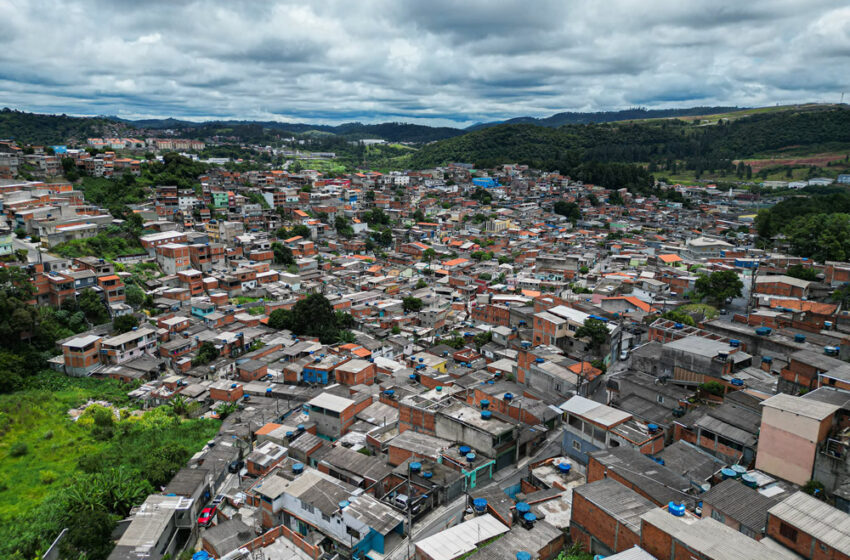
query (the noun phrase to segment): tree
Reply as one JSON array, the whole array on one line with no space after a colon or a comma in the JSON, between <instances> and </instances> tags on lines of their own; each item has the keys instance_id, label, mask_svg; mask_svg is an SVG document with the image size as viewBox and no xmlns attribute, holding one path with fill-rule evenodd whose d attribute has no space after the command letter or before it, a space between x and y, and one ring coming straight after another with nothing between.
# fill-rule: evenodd
<instances>
[{"instance_id":1,"label":"tree","mask_svg":"<svg viewBox=\"0 0 850 560\"><path fill-rule=\"evenodd\" d=\"M192 361L193 366L205 365L213 361L219 357L220 352L211 341L203 341L199 347L195 357Z\"/></svg>"},{"instance_id":2,"label":"tree","mask_svg":"<svg viewBox=\"0 0 850 560\"><path fill-rule=\"evenodd\" d=\"M588 338L593 352L598 354L603 345L608 341L609 333L606 323L598 319L588 317L584 322L582 326L575 331L575 338Z\"/></svg>"},{"instance_id":3,"label":"tree","mask_svg":"<svg viewBox=\"0 0 850 560\"><path fill-rule=\"evenodd\" d=\"M348 330L340 330L337 334L337 339L335 340L339 343L344 344L354 343L356 340L354 333Z\"/></svg>"},{"instance_id":4,"label":"tree","mask_svg":"<svg viewBox=\"0 0 850 560\"><path fill-rule=\"evenodd\" d=\"M317 337L324 343L329 344L336 342L341 325L345 326L349 325L350 315L343 313L338 315L329 301L323 294L311 294L296 303L291 310L277 309L270 314L268 324L271 328L291 330L295 335Z\"/></svg>"},{"instance_id":5,"label":"tree","mask_svg":"<svg viewBox=\"0 0 850 560\"><path fill-rule=\"evenodd\" d=\"M422 278L419 278L415 286L415 290L416 288L417 290L426 288L428 285L426 281Z\"/></svg>"},{"instance_id":6,"label":"tree","mask_svg":"<svg viewBox=\"0 0 850 560\"><path fill-rule=\"evenodd\" d=\"M84 289L77 299L77 304L80 310L84 313L87 320L94 325L102 324L109 320L109 315L105 305L99 294L90 289Z\"/></svg>"},{"instance_id":7,"label":"tree","mask_svg":"<svg viewBox=\"0 0 850 560\"><path fill-rule=\"evenodd\" d=\"M413 216L413 220L416 222L423 222L425 221L425 217L423 212L419 209L418 209L414 212Z\"/></svg>"},{"instance_id":8,"label":"tree","mask_svg":"<svg viewBox=\"0 0 850 560\"><path fill-rule=\"evenodd\" d=\"M786 275L796 278L808 281L816 281L818 272L812 268L803 266L802 264L796 264L787 268Z\"/></svg>"},{"instance_id":9,"label":"tree","mask_svg":"<svg viewBox=\"0 0 850 560\"><path fill-rule=\"evenodd\" d=\"M581 212L579 207L576 203L563 200L558 200L554 205L553 209L555 213L566 217L573 223L581 219Z\"/></svg>"},{"instance_id":10,"label":"tree","mask_svg":"<svg viewBox=\"0 0 850 560\"><path fill-rule=\"evenodd\" d=\"M279 242L273 242L271 245L274 257L274 263L287 266L295 264L295 260L291 249L285 245Z\"/></svg>"},{"instance_id":11,"label":"tree","mask_svg":"<svg viewBox=\"0 0 850 560\"><path fill-rule=\"evenodd\" d=\"M421 310L423 306L423 303L421 299L411 296L403 298L402 302L403 304L403 308L405 312L417 312Z\"/></svg>"},{"instance_id":12,"label":"tree","mask_svg":"<svg viewBox=\"0 0 850 560\"><path fill-rule=\"evenodd\" d=\"M700 274L695 283L695 290L696 294L700 299L704 298L717 305L721 304L728 298L740 297L744 286L737 273L732 270L726 270L722 271L714 271L710 275Z\"/></svg>"},{"instance_id":13,"label":"tree","mask_svg":"<svg viewBox=\"0 0 850 560\"><path fill-rule=\"evenodd\" d=\"M135 315L129 314L117 316L113 321L113 330L118 334L130 331L139 325L138 319Z\"/></svg>"},{"instance_id":14,"label":"tree","mask_svg":"<svg viewBox=\"0 0 850 560\"><path fill-rule=\"evenodd\" d=\"M385 225L390 223L390 219L388 215L380 208L374 208L364 214L364 218L369 225L370 226L381 225Z\"/></svg>"},{"instance_id":15,"label":"tree","mask_svg":"<svg viewBox=\"0 0 850 560\"><path fill-rule=\"evenodd\" d=\"M348 238L352 237L354 235L354 231L352 227L349 223L347 218L342 214L337 214L334 221L335 230L343 237Z\"/></svg>"},{"instance_id":16,"label":"tree","mask_svg":"<svg viewBox=\"0 0 850 560\"><path fill-rule=\"evenodd\" d=\"M143 304L145 299L145 292L141 288L134 284L128 284L125 290L126 303L136 308L137 308Z\"/></svg>"}]
</instances>

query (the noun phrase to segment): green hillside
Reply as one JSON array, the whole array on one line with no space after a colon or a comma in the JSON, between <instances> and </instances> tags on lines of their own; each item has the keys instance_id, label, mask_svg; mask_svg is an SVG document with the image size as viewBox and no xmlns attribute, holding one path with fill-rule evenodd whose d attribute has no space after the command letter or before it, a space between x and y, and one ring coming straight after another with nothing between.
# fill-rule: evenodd
<instances>
[{"instance_id":1,"label":"green hillside","mask_svg":"<svg viewBox=\"0 0 850 560\"><path fill-rule=\"evenodd\" d=\"M681 166L697 170L733 169L732 160L760 155L791 147L804 148L812 152L827 145L832 149L837 145L850 144L850 112L846 108L828 107L819 110L774 110L753 113L743 117L706 126L698 120L686 121L678 119L583 125L568 125L555 129L533 125L502 125L472 132L463 136L444 140L427 145L412 156L410 164L417 169L455 162L470 162L481 168L511 162L527 164L544 169L558 169L565 172L587 162L620 162L646 164L654 171L673 171Z\"/></svg>"}]
</instances>

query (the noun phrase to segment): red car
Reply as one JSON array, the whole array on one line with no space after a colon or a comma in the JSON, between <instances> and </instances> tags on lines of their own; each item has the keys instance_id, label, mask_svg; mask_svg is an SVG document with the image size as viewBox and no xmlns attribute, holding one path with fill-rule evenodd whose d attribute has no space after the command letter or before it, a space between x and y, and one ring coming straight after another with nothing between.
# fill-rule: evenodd
<instances>
[{"instance_id":1,"label":"red car","mask_svg":"<svg viewBox=\"0 0 850 560\"><path fill-rule=\"evenodd\" d=\"M212 506L204 508L201 512L198 521L199 526L206 527L212 524L212 522L217 512L218 504Z\"/></svg>"}]
</instances>

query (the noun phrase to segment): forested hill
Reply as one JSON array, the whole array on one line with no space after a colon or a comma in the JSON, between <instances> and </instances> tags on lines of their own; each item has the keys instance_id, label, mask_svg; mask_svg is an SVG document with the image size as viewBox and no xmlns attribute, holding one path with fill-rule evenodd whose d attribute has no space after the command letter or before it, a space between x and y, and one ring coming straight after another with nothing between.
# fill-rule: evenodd
<instances>
[{"instance_id":1,"label":"forested hill","mask_svg":"<svg viewBox=\"0 0 850 560\"><path fill-rule=\"evenodd\" d=\"M672 119L646 122L579 125L567 125L556 129L528 124L496 126L427 145L412 156L412 168L424 168L455 162L470 162L482 168L509 162L521 163L544 169L567 171L584 162L610 162L655 163L662 166L672 160L698 161L707 168L731 165L731 160L790 147L814 147L830 143L850 143L850 110L843 107L817 111L781 111L760 113L728 122L722 121L709 126Z\"/></svg>"},{"instance_id":2,"label":"forested hill","mask_svg":"<svg viewBox=\"0 0 850 560\"><path fill-rule=\"evenodd\" d=\"M0 139L14 139L24 143L54 145L61 144L75 140L83 142L89 137L109 136L127 133L131 127L125 124L121 124L102 117L72 117L65 115L52 115L28 113L5 108L0 111Z\"/></svg>"},{"instance_id":3,"label":"forested hill","mask_svg":"<svg viewBox=\"0 0 850 560\"><path fill-rule=\"evenodd\" d=\"M180 131L182 136L202 138L219 135L224 136L234 136L246 141L264 141L271 134L310 135L321 134L339 136L349 140L368 139L381 139L391 142L425 143L461 135L465 133L461 129L446 127L433 127L408 123L392 122L368 125L357 122L346 123L334 126L303 123L290 123L270 121L213 121L198 123L173 119L149 119L137 121L125 121L112 117L115 121L125 122L140 128L157 129L169 128Z\"/></svg>"},{"instance_id":4,"label":"forested hill","mask_svg":"<svg viewBox=\"0 0 850 560\"><path fill-rule=\"evenodd\" d=\"M554 128L569 124L580 124L603 123L620 121L707 115L713 115L741 110L736 107L694 107L681 109L657 109L635 108L618 111L580 112L562 112L544 118L526 117L519 117L500 122L488 123L481 123L471 126L467 130L471 131L503 124L535 124Z\"/></svg>"}]
</instances>

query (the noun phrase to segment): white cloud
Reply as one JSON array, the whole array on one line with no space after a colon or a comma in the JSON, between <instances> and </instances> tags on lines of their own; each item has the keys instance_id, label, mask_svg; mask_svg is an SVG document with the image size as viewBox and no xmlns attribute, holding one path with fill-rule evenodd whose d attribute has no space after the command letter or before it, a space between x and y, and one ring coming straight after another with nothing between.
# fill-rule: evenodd
<instances>
[{"instance_id":1,"label":"white cloud","mask_svg":"<svg viewBox=\"0 0 850 560\"><path fill-rule=\"evenodd\" d=\"M808 101L837 101L850 67L850 12L843 1L827 0L707 0L687 3L679 0L540 1L438 0L276 2L67 0L60 9L47 0L0 0L0 105L35 111L138 116L299 120L321 122L400 120L455 125L527 115L542 116L565 110L614 110L632 106L753 105Z\"/></svg>"}]
</instances>

